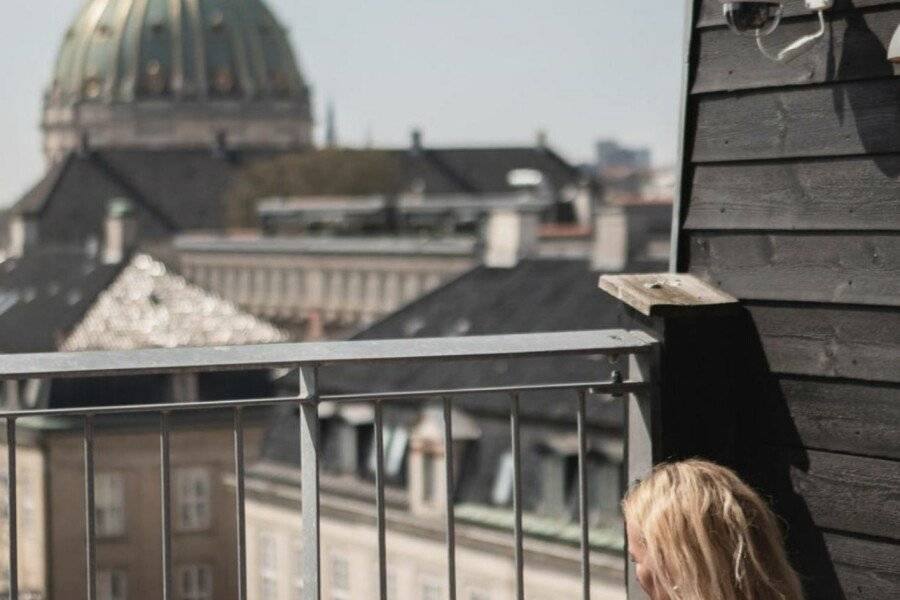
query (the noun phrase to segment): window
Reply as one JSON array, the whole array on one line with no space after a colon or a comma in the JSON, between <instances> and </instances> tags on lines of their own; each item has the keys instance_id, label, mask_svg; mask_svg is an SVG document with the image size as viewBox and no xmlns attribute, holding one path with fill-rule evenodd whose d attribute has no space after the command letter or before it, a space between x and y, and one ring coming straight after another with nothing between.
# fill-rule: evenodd
<instances>
[{"instance_id":1,"label":"window","mask_svg":"<svg viewBox=\"0 0 900 600\"><path fill-rule=\"evenodd\" d=\"M338 455L339 468L342 473L354 474L357 473L359 468L358 443L359 432L357 427L348 423L341 423L337 425L336 431L338 440Z\"/></svg>"},{"instance_id":2,"label":"window","mask_svg":"<svg viewBox=\"0 0 900 600\"><path fill-rule=\"evenodd\" d=\"M431 454L426 453L422 455L422 502L426 504L431 504L434 502L436 493L436 483L435 479L437 470L437 457Z\"/></svg>"},{"instance_id":3,"label":"window","mask_svg":"<svg viewBox=\"0 0 900 600\"><path fill-rule=\"evenodd\" d=\"M386 575L386 579L387 597L388 600L398 600L397 577L394 572L389 570Z\"/></svg>"},{"instance_id":4,"label":"window","mask_svg":"<svg viewBox=\"0 0 900 600\"><path fill-rule=\"evenodd\" d=\"M97 600L127 600L127 576L122 570L98 570L96 575L97 589Z\"/></svg>"},{"instance_id":5,"label":"window","mask_svg":"<svg viewBox=\"0 0 900 600\"><path fill-rule=\"evenodd\" d=\"M128 596L128 577L125 576L125 572L116 570L100 569L97 573L97 600L125 600Z\"/></svg>"},{"instance_id":6,"label":"window","mask_svg":"<svg viewBox=\"0 0 900 600\"><path fill-rule=\"evenodd\" d=\"M0 519L7 520L9 516L9 495L8 497L9 482L7 474L5 470L0 473Z\"/></svg>"},{"instance_id":7,"label":"window","mask_svg":"<svg viewBox=\"0 0 900 600\"><path fill-rule=\"evenodd\" d=\"M623 472L621 464L608 461L596 461L589 464L589 486L590 504L592 508L592 518L596 520L617 515L618 513L623 492Z\"/></svg>"},{"instance_id":8,"label":"window","mask_svg":"<svg viewBox=\"0 0 900 600\"><path fill-rule=\"evenodd\" d=\"M291 566L292 570L291 577L291 598L294 600L302 600L303 588L304 588L301 568L302 560L302 545L299 538L295 538L292 542L291 547Z\"/></svg>"},{"instance_id":9,"label":"window","mask_svg":"<svg viewBox=\"0 0 900 600\"><path fill-rule=\"evenodd\" d=\"M212 600L213 596L213 586L212 571L210 567L205 565L190 565L180 569L178 576L178 594L179 600Z\"/></svg>"},{"instance_id":10,"label":"window","mask_svg":"<svg viewBox=\"0 0 900 600\"><path fill-rule=\"evenodd\" d=\"M348 600L350 597L350 577L349 564L346 558L339 556L333 556L330 563L330 586L331 600Z\"/></svg>"},{"instance_id":11,"label":"window","mask_svg":"<svg viewBox=\"0 0 900 600\"><path fill-rule=\"evenodd\" d=\"M512 453L508 450L500 458L492 492L492 502L496 505L506 505L510 503L512 498L513 476L513 470L514 466Z\"/></svg>"},{"instance_id":12,"label":"window","mask_svg":"<svg viewBox=\"0 0 900 600\"><path fill-rule=\"evenodd\" d=\"M549 452L542 455L540 460L541 502L541 513L551 517L562 517L566 515L570 484L574 479L574 468L576 463L569 456L562 456L554 452Z\"/></svg>"},{"instance_id":13,"label":"window","mask_svg":"<svg viewBox=\"0 0 900 600\"><path fill-rule=\"evenodd\" d=\"M265 599L278 597L278 557L277 538L270 532L264 532L260 533L259 542L259 575L260 597Z\"/></svg>"},{"instance_id":14,"label":"window","mask_svg":"<svg viewBox=\"0 0 900 600\"><path fill-rule=\"evenodd\" d=\"M422 583L421 594L421 600L442 600L442 587L436 580L427 580Z\"/></svg>"},{"instance_id":15,"label":"window","mask_svg":"<svg viewBox=\"0 0 900 600\"><path fill-rule=\"evenodd\" d=\"M201 530L207 528L211 525L211 479L209 471L204 468L189 468L176 471L176 494L177 522L180 529L191 531Z\"/></svg>"},{"instance_id":16,"label":"window","mask_svg":"<svg viewBox=\"0 0 900 600\"><path fill-rule=\"evenodd\" d=\"M95 475L95 520L96 536L101 537L112 537L124 535L125 531L124 486L124 479L121 474L100 472Z\"/></svg>"},{"instance_id":17,"label":"window","mask_svg":"<svg viewBox=\"0 0 900 600\"><path fill-rule=\"evenodd\" d=\"M402 473L409 437L408 433L404 427L400 426L386 426L383 430L384 462L385 473L388 477L395 478L399 477ZM372 441L369 455L368 466L369 471L374 474L376 470L375 443L374 435Z\"/></svg>"}]
</instances>

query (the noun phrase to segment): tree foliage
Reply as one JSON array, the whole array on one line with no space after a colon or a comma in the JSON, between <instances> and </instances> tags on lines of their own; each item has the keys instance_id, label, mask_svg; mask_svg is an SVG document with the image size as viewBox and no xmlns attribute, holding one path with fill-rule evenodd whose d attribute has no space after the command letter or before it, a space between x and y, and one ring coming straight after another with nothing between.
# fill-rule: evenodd
<instances>
[{"instance_id":1,"label":"tree foliage","mask_svg":"<svg viewBox=\"0 0 900 600\"><path fill-rule=\"evenodd\" d=\"M389 195L399 193L401 185L401 165L396 155L387 151L373 150L324 149L300 153L289 154L254 161L242 167L225 196L228 223L231 227L240 228L258 227L259 223L255 208L260 200L273 197L308 196L359 196L377 194Z\"/></svg>"}]
</instances>

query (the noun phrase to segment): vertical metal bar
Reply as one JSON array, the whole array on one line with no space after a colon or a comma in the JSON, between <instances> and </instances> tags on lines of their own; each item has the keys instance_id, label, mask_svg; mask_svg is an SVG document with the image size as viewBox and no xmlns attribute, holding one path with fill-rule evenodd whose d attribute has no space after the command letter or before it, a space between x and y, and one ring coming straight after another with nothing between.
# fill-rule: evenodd
<instances>
[{"instance_id":1,"label":"vertical metal bar","mask_svg":"<svg viewBox=\"0 0 900 600\"><path fill-rule=\"evenodd\" d=\"M160 426L160 461L162 552L163 600L169 600L173 599L172 590L172 560L171 537L171 489L170 448L169 413L164 411L161 415Z\"/></svg>"},{"instance_id":2,"label":"vertical metal bar","mask_svg":"<svg viewBox=\"0 0 900 600\"><path fill-rule=\"evenodd\" d=\"M301 454L302 550L303 600L319 600L321 595L319 491L320 428L318 413L317 390L317 370L313 367L304 366L299 368L300 384L300 432Z\"/></svg>"},{"instance_id":3,"label":"vertical metal bar","mask_svg":"<svg viewBox=\"0 0 900 600\"><path fill-rule=\"evenodd\" d=\"M96 600L96 558L95 543L96 539L95 528L95 494L94 485L95 481L94 464L94 434L93 430L94 418L93 414L87 414L84 418L84 429L83 433L84 451L85 508L86 534L86 582L87 600Z\"/></svg>"},{"instance_id":4,"label":"vertical metal bar","mask_svg":"<svg viewBox=\"0 0 900 600\"><path fill-rule=\"evenodd\" d=\"M455 536L455 506L454 451L452 427L452 403L450 397L443 397L443 406L445 462L446 520L447 572L448 582L448 600L456 600L456 559Z\"/></svg>"},{"instance_id":5,"label":"vertical metal bar","mask_svg":"<svg viewBox=\"0 0 900 600\"><path fill-rule=\"evenodd\" d=\"M627 434L626 443L627 478L630 485L649 474L660 454L658 429L660 425L657 387L651 384L646 389L628 394L626 409ZM629 359L629 380L639 382L648 382L652 383L656 380L657 351L646 354L632 354ZM637 580L634 565L630 560L626 560L627 590L629 600L646 600L647 596L641 588Z\"/></svg>"},{"instance_id":6,"label":"vertical metal bar","mask_svg":"<svg viewBox=\"0 0 900 600\"><path fill-rule=\"evenodd\" d=\"M381 402L375 402L374 426L376 469L376 496L378 551L379 585L379 600L387 600L386 544L385 518L384 479L384 451L383 406Z\"/></svg>"},{"instance_id":7,"label":"vertical metal bar","mask_svg":"<svg viewBox=\"0 0 900 600\"><path fill-rule=\"evenodd\" d=\"M513 496L514 530L516 585L516 600L524 600L524 563L522 517L522 482L521 449L519 418L519 409L520 399L519 394L511 394L511 451L513 459Z\"/></svg>"},{"instance_id":8,"label":"vertical metal bar","mask_svg":"<svg viewBox=\"0 0 900 600\"><path fill-rule=\"evenodd\" d=\"M578 471L579 493L579 511L581 534L581 556L582 596L583 600L590 600L590 557L589 534L588 495L587 460L586 408L586 390L579 391L577 420L578 442Z\"/></svg>"},{"instance_id":9,"label":"vertical metal bar","mask_svg":"<svg viewBox=\"0 0 900 600\"><path fill-rule=\"evenodd\" d=\"M18 549L17 526L17 476L16 453L16 420L10 416L7 420L7 449L8 489L9 551L9 596L11 600L18 600Z\"/></svg>"},{"instance_id":10,"label":"vertical metal bar","mask_svg":"<svg viewBox=\"0 0 900 600\"><path fill-rule=\"evenodd\" d=\"M246 600L247 595L246 543L245 508L244 448L244 435L242 411L241 407L236 407L233 414L234 456L236 491L237 558L238 574L238 600Z\"/></svg>"}]
</instances>

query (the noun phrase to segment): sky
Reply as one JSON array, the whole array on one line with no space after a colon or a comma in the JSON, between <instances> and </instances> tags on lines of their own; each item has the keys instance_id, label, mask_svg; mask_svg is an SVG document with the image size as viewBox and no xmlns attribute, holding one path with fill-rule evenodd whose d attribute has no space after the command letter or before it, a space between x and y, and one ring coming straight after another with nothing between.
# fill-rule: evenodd
<instances>
[{"instance_id":1,"label":"sky","mask_svg":"<svg viewBox=\"0 0 900 600\"><path fill-rule=\"evenodd\" d=\"M267 0L288 29L306 79L312 84L319 141L323 137L325 109L329 101L335 104L339 141L345 145L406 146L412 128L421 128L426 146L532 143L538 130L546 131L551 145L574 163L592 160L596 139L616 138L627 145L651 147L657 165L675 161L681 72L683 2L672 0L303 0ZM44 170L39 125L42 92L49 80L61 37L83 0L32 0L4 3L4 17L0 26L0 133L0 206L13 202L37 180Z\"/></svg>"}]
</instances>

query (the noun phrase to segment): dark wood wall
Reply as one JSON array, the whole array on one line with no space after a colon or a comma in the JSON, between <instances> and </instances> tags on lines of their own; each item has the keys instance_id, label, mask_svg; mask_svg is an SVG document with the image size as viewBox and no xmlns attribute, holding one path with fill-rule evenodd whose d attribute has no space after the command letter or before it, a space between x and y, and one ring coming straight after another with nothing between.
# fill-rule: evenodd
<instances>
[{"instance_id":1,"label":"dark wood wall","mask_svg":"<svg viewBox=\"0 0 900 600\"><path fill-rule=\"evenodd\" d=\"M744 455L745 469L776 496L811 598L900 599L900 237L900 79L886 60L886 48L900 21L900 0L839 0L829 14L828 35L811 53L788 64L771 63L758 52L753 39L734 35L724 24L720 0L695 0L693 5L676 262L679 270L696 274L743 300L751 326L751 335L767 371L758 406L748 408L741 439L764 449L753 460ZM787 18L767 42L775 49L817 28L816 21L799 0L788 2Z\"/></svg>"}]
</instances>

